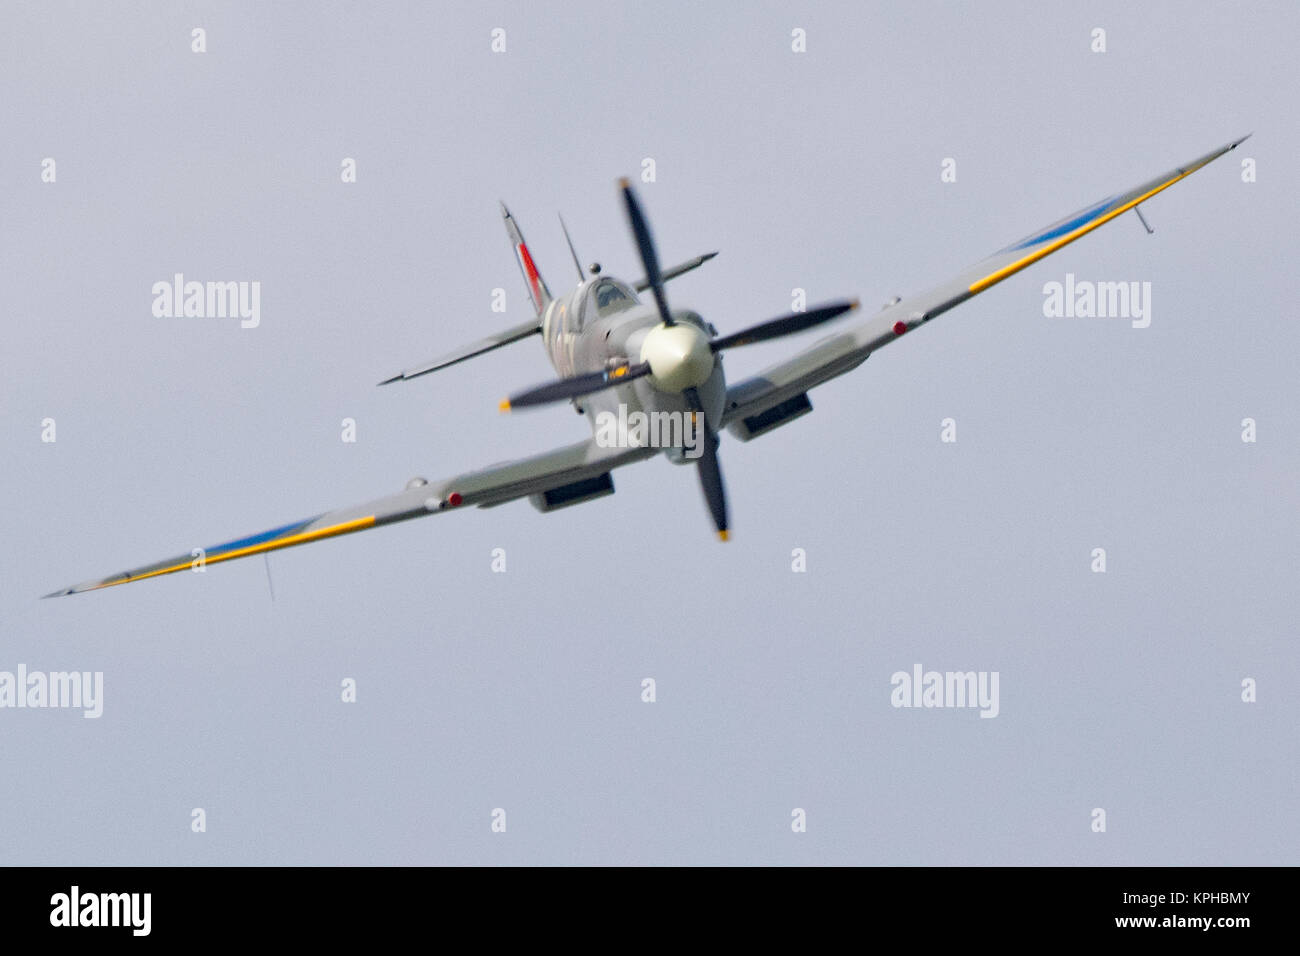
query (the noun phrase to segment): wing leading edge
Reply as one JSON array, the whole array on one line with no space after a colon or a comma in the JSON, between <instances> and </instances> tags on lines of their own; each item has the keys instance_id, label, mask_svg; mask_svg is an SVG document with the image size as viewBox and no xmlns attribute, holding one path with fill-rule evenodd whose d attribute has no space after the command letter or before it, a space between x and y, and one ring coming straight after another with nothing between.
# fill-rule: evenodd
<instances>
[{"instance_id":1,"label":"wing leading edge","mask_svg":"<svg viewBox=\"0 0 1300 956\"><path fill-rule=\"evenodd\" d=\"M740 420L757 416L861 364L875 350L1109 222L1240 145L1248 134L1146 183L1096 203L1007 246L944 283L918 295L895 302L876 315L824 339L728 389L724 424L744 440L749 433L739 426Z\"/></svg>"},{"instance_id":2,"label":"wing leading edge","mask_svg":"<svg viewBox=\"0 0 1300 956\"><path fill-rule=\"evenodd\" d=\"M273 551L468 506L487 507L598 476L613 469L658 454L655 448L602 448L594 438L536 456L500 464L435 483L414 484L401 493L379 499L360 506L332 511L276 528L102 578L56 590L43 597L56 597L89 591L191 569L200 560L207 565Z\"/></svg>"}]
</instances>

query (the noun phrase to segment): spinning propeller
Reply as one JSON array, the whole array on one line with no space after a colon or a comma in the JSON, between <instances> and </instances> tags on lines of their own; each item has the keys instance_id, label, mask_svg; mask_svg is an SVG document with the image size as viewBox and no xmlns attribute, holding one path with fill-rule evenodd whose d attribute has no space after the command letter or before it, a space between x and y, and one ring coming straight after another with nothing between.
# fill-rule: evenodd
<instances>
[{"instance_id":1,"label":"spinning propeller","mask_svg":"<svg viewBox=\"0 0 1300 956\"><path fill-rule=\"evenodd\" d=\"M769 340L810 329L858 307L858 300L842 300L802 312L795 312L763 322L741 331L709 340L694 323L676 323L668 306L660 265L647 220L627 179L622 179L619 184L645 273L645 286L651 290L662 323L647 332L637 362L625 357L603 371L587 373L550 382L516 394L501 403L501 411L579 398L597 391L646 377L659 391L682 394L693 415L701 418L705 438L697 465L701 486L720 538L727 540L728 528L726 497L717 454L717 432L706 414L698 389L714 371L714 355L722 350Z\"/></svg>"}]
</instances>

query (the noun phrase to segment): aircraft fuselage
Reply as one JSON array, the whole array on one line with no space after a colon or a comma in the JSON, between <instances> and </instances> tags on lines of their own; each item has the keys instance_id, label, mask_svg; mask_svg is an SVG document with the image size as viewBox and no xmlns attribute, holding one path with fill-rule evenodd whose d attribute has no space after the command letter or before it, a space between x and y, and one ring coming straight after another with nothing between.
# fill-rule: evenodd
<instances>
[{"instance_id":1,"label":"aircraft fuselage","mask_svg":"<svg viewBox=\"0 0 1300 956\"><path fill-rule=\"evenodd\" d=\"M641 302L630 285L605 275L583 280L573 291L550 302L543 315L542 334L546 351L559 376L566 377L608 369L625 361L640 362L647 335L662 324L654 304ZM572 402L588 418L594 433L602 411L625 418L633 412L690 414L688 403L681 391L662 391L650 376L590 394ZM697 388L707 418L720 421L725 402L726 384L720 355L714 355L711 373ZM699 314L686 308L672 311L675 323L696 328L706 341L717 333ZM679 449L669 450L670 458L680 461Z\"/></svg>"}]
</instances>

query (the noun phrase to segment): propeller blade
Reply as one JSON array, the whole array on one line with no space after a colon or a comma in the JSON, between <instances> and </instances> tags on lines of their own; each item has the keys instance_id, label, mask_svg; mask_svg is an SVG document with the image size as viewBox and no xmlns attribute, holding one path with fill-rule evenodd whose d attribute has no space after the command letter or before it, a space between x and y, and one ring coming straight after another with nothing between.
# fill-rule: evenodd
<instances>
[{"instance_id":1,"label":"propeller blade","mask_svg":"<svg viewBox=\"0 0 1300 956\"><path fill-rule=\"evenodd\" d=\"M858 307L859 303L857 299L839 301L804 312L797 312L761 323L744 330L717 338L709 342L713 352L769 340L809 329L835 318Z\"/></svg>"},{"instance_id":2,"label":"propeller blade","mask_svg":"<svg viewBox=\"0 0 1300 956\"><path fill-rule=\"evenodd\" d=\"M729 536L726 496L717 453L717 437L709 422L696 389L691 388L683 392L692 411L702 419L705 433L702 453L697 462L697 469L703 491L720 540L727 541Z\"/></svg>"},{"instance_id":3,"label":"propeller blade","mask_svg":"<svg viewBox=\"0 0 1300 956\"><path fill-rule=\"evenodd\" d=\"M650 373L649 363L642 363L619 365L612 369L580 375L544 384L512 396L501 403L500 410L506 412L517 407L525 407L572 399L645 376Z\"/></svg>"},{"instance_id":4,"label":"propeller blade","mask_svg":"<svg viewBox=\"0 0 1300 956\"><path fill-rule=\"evenodd\" d=\"M645 272L645 283L653 293L661 319L665 325L672 326L674 323L668 307L660 268L654 243L647 222L628 180L624 178L619 181L630 223L635 236Z\"/></svg>"}]
</instances>

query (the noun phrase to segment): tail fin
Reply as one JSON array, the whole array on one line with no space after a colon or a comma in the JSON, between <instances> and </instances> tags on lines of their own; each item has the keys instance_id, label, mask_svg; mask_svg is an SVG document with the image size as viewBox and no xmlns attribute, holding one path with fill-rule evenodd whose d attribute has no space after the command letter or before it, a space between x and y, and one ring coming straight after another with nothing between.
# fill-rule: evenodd
<instances>
[{"instance_id":1,"label":"tail fin","mask_svg":"<svg viewBox=\"0 0 1300 956\"><path fill-rule=\"evenodd\" d=\"M528 288L529 294L537 315L540 316L552 299L551 295L535 264L527 246L522 233L503 201L501 209L506 229Z\"/></svg>"}]
</instances>

